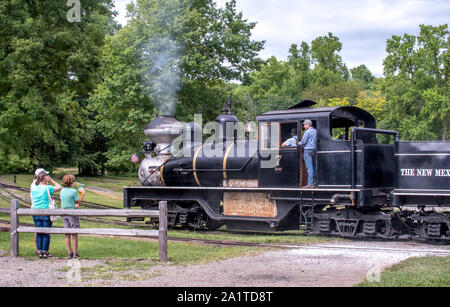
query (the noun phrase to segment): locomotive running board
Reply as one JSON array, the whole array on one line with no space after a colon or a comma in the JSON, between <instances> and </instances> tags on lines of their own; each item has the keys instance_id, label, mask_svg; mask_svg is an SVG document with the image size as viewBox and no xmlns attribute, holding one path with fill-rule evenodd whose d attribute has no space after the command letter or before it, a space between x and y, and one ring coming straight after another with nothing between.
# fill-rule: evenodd
<instances>
[{"instance_id":1,"label":"locomotive running board","mask_svg":"<svg viewBox=\"0 0 450 307\"><path fill-rule=\"evenodd\" d=\"M229 192L234 191L273 191L302 192L300 191L309 192L360 192L362 189L342 188L307 188L309 189L301 188L284 188L264 187L260 187L256 188L252 187L197 187L175 186L131 186L127 187L124 187L124 189L144 189L167 190L198 190L202 191L206 190L229 191Z\"/></svg>"}]
</instances>

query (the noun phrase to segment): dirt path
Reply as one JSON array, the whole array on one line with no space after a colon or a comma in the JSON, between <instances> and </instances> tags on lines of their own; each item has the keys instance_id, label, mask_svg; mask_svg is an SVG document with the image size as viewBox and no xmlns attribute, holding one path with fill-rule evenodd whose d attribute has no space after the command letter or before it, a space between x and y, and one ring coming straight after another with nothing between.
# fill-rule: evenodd
<instances>
[{"instance_id":1,"label":"dirt path","mask_svg":"<svg viewBox=\"0 0 450 307\"><path fill-rule=\"evenodd\" d=\"M240 257L206 264L192 265L157 265L145 270L130 271L87 276L90 269L95 272L94 266L101 267L109 267L105 260L90 260L70 261L63 259L32 260L21 258L14 259L7 256L0 257L0 286L67 286L74 277L83 280L75 285L90 286L123 286L196 287L203 286L226 287L234 286L247 287L334 286L351 286L364 280L367 276L375 281L379 273L385 268L410 257L427 255L431 251L450 251L444 247L398 242L358 242L313 245L298 249L269 252L256 256Z\"/></svg>"}]
</instances>

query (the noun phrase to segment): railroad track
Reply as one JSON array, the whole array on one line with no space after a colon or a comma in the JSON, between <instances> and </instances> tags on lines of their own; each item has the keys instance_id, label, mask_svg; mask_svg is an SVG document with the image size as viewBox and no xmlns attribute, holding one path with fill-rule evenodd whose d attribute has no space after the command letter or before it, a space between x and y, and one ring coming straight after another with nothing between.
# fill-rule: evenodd
<instances>
[{"instance_id":1,"label":"railroad track","mask_svg":"<svg viewBox=\"0 0 450 307\"><path fill-rule=\"evenodd\" d=\"M450 257L450 250L436 249L432 249L408 248L404 249L385 247L359 246L332 244L319 244L309 245L287 244L273 244L249 242L213 240L194 239L170 237L168 239L172 241L200 243L210 245L230 246L253 247L280 249L295 249L311 251L316 250L343 251L341 250L360 252L378 252L415 254L420 253L430 255ZM370 242L374 241L365 241Z\"/></svg>"},{"instance_id":2,"label":"railroad track","mask_svg":"<svg viewBox=\"0 0 450 307\"><path fill-rule=\"evenodd\" d=\"M288 249L342 249L342 246L322 245L307 246L303 245L289 244L288 243L282 244L254 243L256 242L229 241L221 240L210 240L190 238L169 237L169 241L174 241L192 243L211 245L226 246L259 247L265 248ZM129 222L123 220L88 217L80 217L81 220L97 223L124 226L131 226L137 228L144 228L148 230L149 226L143 223ZM19 203L22 208L29 208L30 202L22 197L8 191L7 189L13 189L29 193L29 189L5 183L0 182L0 187L10 196L8 197L0 193L0 197L8 200L9 201L14 198L19 199ZM116 207L90 202L83 201L82 206L86 208L103 209L117 209ZM363 251L371 251L375 252L378 250L369 248L357 247L344 247L348 250ZM450 251L441 251L427 250L429 251L422 251L441 255L450 256ZM391 248L393 249L383 249L383 251L402 252L419 252L412 250L402 250ZM230 233L230 231L222 230L223 231L218 230L209 233ZM20 201L27 203L28 205L20 204ZM0 220L0 222L9 223L9 221L4 221ZM293 234L283 234L282 235L290 236ZM245 234L245 232L238 232L241 234ZM60 199L56 195L55 198ZM391 239L390 242L394 242Z\"/></svg>"},{"instance_id":3,"label":"railroad track","mask_svg":"<svg viewBox=\"0 0 450 307\"><path fill-rule=\"evenodd\" d=\"M341 244L319 244L309 245L287 244L274 244L250 242L217 240L210 240L190 238L168 237L168 241L177 242L190 243L208 245L221 246L230 247L228 246L239 247L250 247L274 249L284 249L310 251L324 250L329 251L345 251L362 252L375 253L379 252L400 254L398 253L413 254L419 254L450 257L450 250L439 249L419 248L415 247L411 248L407 248L399 249L401 248L384 247L362 246L348 245L347 243ZM33 226L32 224L26 223L20 223L21 226ZM0 223L5 224L9 224L9 221L5 220L0 220ZM158 241L152 238L146 238L146 240L153 241Z\"/></svg>"},{"instance_id":4,"label":"railroad track","mask_svg":"<svg viewBox=\"0 0 450 307\"><path fill-rule=\"evenodd\" d=\"M316 245L301 246L298 248L309 250L316 250L320 249L331 250L345 250L367 252L380 252L403 253L419 253L430 254L440 256L446 256L450 257L450 250L438 249L405 248L401 249L400 248L384 247L371 247L365 246L343 245L337 245L331 244L327 245L321 244L314 244ZM372 241L365 241L368 242L374 242Z\"/></svg>"}]
</instances>

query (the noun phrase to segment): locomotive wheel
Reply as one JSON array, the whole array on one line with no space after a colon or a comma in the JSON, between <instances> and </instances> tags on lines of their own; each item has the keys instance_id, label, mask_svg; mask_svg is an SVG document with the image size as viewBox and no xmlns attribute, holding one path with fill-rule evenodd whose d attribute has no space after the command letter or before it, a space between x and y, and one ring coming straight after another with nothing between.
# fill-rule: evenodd
<instances>
[{"instance_id":1,"label":"locomotive wheel","mask_svg":"<svg viewBox=\"0 0 450 307\"><path fill-rule=\"evenodd\" d=\"M209 218L205 212L200 208L197 213L195 217L193 216L191 220L188 224L190 227L196 230L208 230L212 231L216 230L221 227L224 223L219 221L215 221Z\"/></svg>"},{"instance_id":2,"label":"locomotive wheel","mask_svg":"<svg viewBox=\"0 0 450 307\"><path fill-rule=\"evenodd\" d=\"M197 230L215 230L221 227L224 223L219 221L215 221L209 218L205 211L195 202L180 202L173 205L172 210L177 214L177 218L175 224L188 229Z\"/></svg>"},{"instance_id":3,"label":"locomotive wheel","mask_svg":"<svg viewBox=\"0 0 450 307\"><path fill-rule=\"evenodd\" d=\"M448 240L450 236L450 232L449 228L450 222L450 215L447 213L438 213L434 212L430 214L418 215L412 216L417 222L417 226L416 231L419 237L419 238L427 240L439 240L441 239Z\"/></svg>"},{"instance_id":4,"label":"locomotive wheel","mask_svg":"<svg viewBox=\"0 0 450 307\"><path fill-rule=\"evenodd\" d=\"M336 235L344 237L373 237L390 238L400 233L402 224L400 217L395 213L388 211L376 210L365 212L353 208L339 209L331 208L324 212L315 213L314 218L314 224L313 229L315 234L327 234Z\"/></svg>"}]
</instances>

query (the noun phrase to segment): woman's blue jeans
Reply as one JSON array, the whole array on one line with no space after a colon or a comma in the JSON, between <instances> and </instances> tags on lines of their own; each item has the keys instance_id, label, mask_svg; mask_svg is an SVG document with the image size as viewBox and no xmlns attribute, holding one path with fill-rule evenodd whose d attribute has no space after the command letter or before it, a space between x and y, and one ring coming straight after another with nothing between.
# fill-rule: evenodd
<instances>
[{"instance_id":1,"label":"woman's blue jeans","mask_svg":"<svg viewBox=\"0 0 450 307\"><path fill-rule=\"evenodd\" d=\"M50 235L48 234L37 233L36 238L36 242L37 248L39 252L48 252L49 248L50 240ZM35 227L51 227L52 223L49 216L33 216L33 220L35 225Z\"/></svg>"},{"instance_id":2,"label":"woman's blue jeans","mask_svg":"<svg viewBox=\"0 0 450 307\"><path fill-rule=\"evenodd\" d=\"M310 186L314 186L314 177L315 173L314 169L315 159L315 154L316 150L306 149L304 151L304 155L305 165L307 169L308 175L308 185Z\"/></svg>"}]
</instances>

